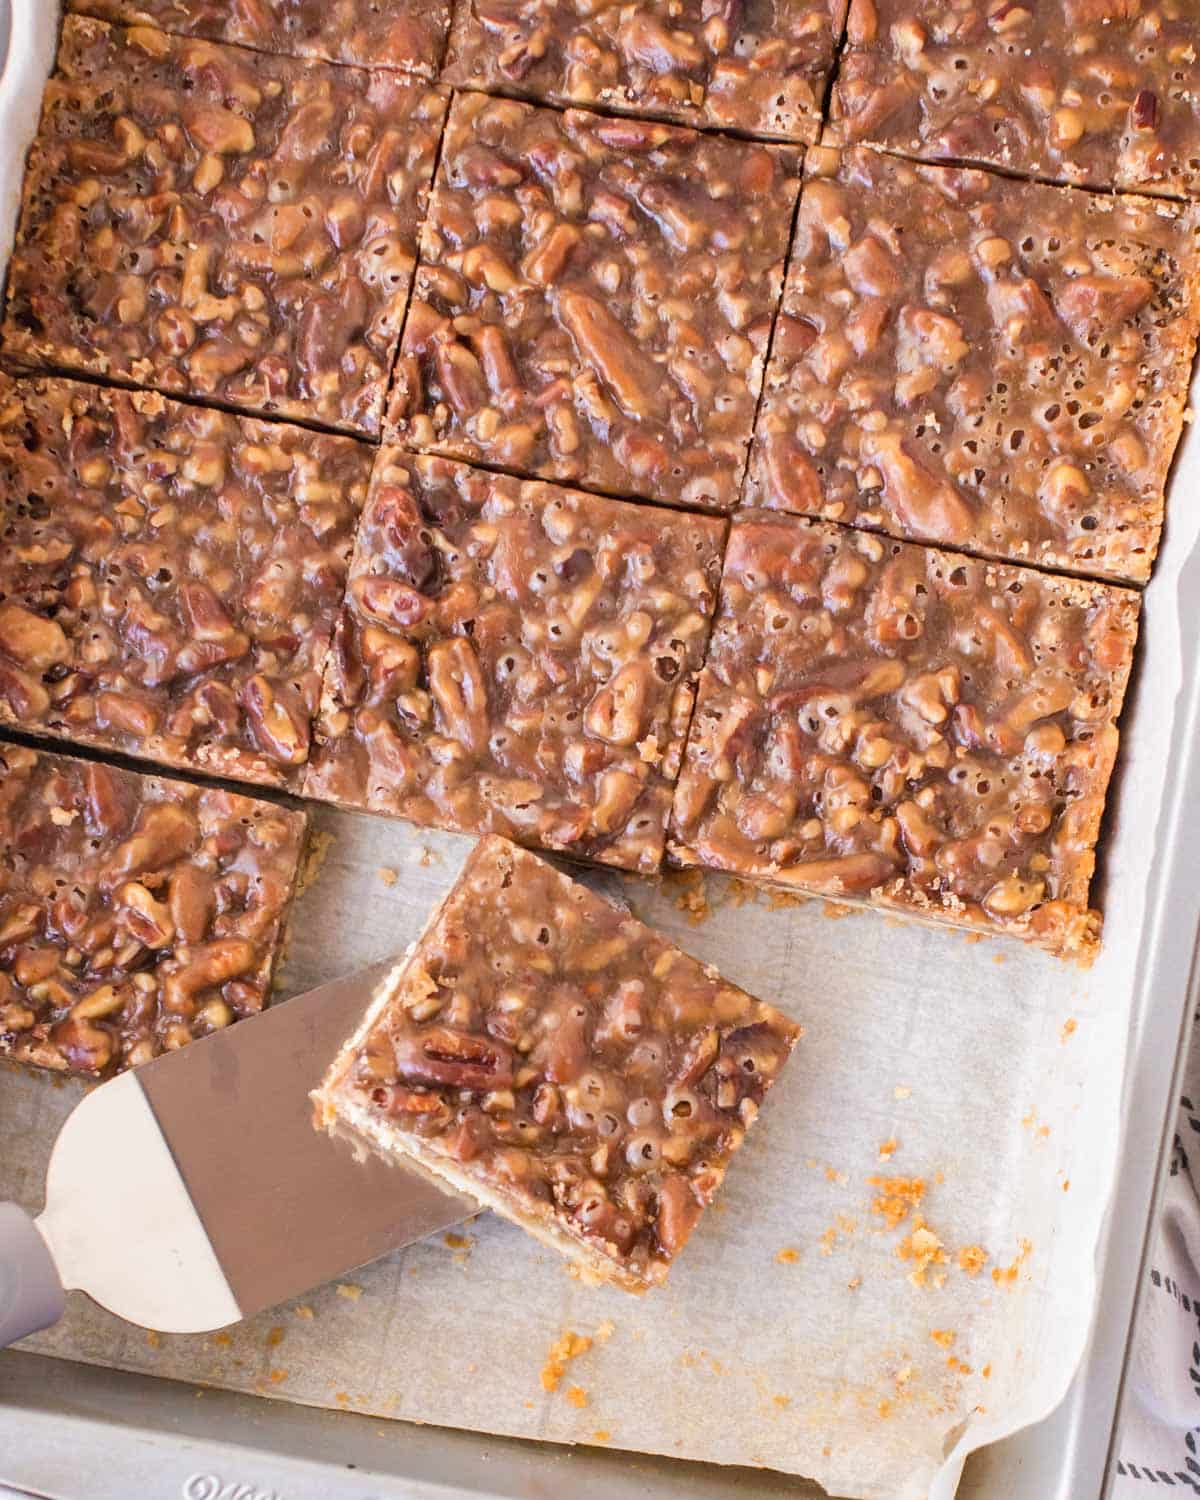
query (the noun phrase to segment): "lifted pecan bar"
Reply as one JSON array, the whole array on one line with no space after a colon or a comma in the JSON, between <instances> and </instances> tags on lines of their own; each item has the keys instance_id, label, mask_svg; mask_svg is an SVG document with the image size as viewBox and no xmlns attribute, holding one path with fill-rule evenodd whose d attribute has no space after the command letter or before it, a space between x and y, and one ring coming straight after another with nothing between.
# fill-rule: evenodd
<instances>
[{"instance_id":1,"label":"lifted pecan bar","mask_svg":"<svg viewBox=\"0 0 1200 1500\"><path fill-rule=\"evenodd\" d=\"M674 806L670 851L677 860L967 926L1007 931L1085 961L1096 949L1100 917L1088 909L1089 884L1135 635L1140 598L1131 590L1049 575L791 518L751 512L734 524L726 560L720 606Z\"/></svg>"},{"instance_id":2,"label":"lifted pecan bar","mask_svg":"<svg viewBox=\"0 0 1200 1500\"><path fill-rule=\"evenodd\" d=\"M737 504L772 315L778 296L799 164L798 152L705 135L661 124L547 109L465 93L452 106L393 393L390 419L408 445L593 488L721 511Z\"/></svg>"},{"instance_id":3,"label":"lifted pecan bar","mask_svg":"<svg viewBox=\"0 0 1200 1500\"><path fill-rule=\"evenodd\" d=\"M292 54L373 67L399 67L433 77L443 52L450 16L449 0L314 0L70 0L69 9L113 22L153 25L167 31L247 46L264 52Z\"/></svg>"},{"instance_id":4,"label":"lifted pecan bar","mask_svg":"<svg viewBox=\"0 0 1200 1500\"><path fill-rule=\"evenodd\" d=\"M756 135L802 141L815 140L826 86L845 16L845 0L669 0L636 0L618 5L580 5L574 0L464 0L457 11L445 77L451 82L492 90L512 89L535 98L669 117L690 124L732 128Z\"/></svg>"},{"instance_id":5,"label":"lifted pecan bar","mask_svg":"<svg viewBox=\"0 0 1200 1500\"><path fill-rule=\"evenodd\" d=\"M145 1061L262 1009L303 842L304 816L258 799L0 744L0 1056L60 1071L102 1076Z\"/></svg>"},{"instance_id":6,"label":"lifted pecan bar","mask_svg":"<svg viewBox=\"0 0 1200 1500\"><path fill-rule=\"evenodd\" d=\"M832 98L830 139L836 143L870 141L922 157L976 161L1074 183L1174 194L1200 193L1200 24L1193 0L959 0L851 0L844 52Z\"/></svg>"},{"instance_id":7,"label":"lifted pecan bar","mask_svg":"<svg viewBox=\"0 0 1200 1500\"><path fill-rule=\"evenodd\" d=\"M47 363L275 414L299 417L376 434L415 259L415 244L446 104L443 94L396 71L369 72L277 57L168 35L148 27L111 28L98 21L67 17L56 75L47 87L40 132L31 152L18 239L10 270L5 345L9 355L28 363Z\"/></svg>"},{"instance_id":8,"label":"lifted pecan bar","mask_svg":"<svg viewBox=\"0 0 1200 1500\"><path fill-rule=\"evenodd\" d=\"M1159 541L1168 468L1179 437L1200 311L1200 218L1159 201L1017 182L972 169L919 166L860 147L843 153L819 147L810 152L793 256L770 360L747 488L749 501L993 555L1134 581L1147 579Z\"/></svg>"},{"instance_id":9,"label":"lifted pecan bar","mask_svg":"<svg viewBox=\"0 0 1200 1500\"><path fill-rule=\"evenodd\" d=\"M663 1281L712 1197L801 1032L787 1017L726 982L658 934L505 840L494 837L482 841L418 943L383 984L358 1032L349 1040L315 1097L317 1126L357 1139L455 1186L577 1262L590 1277L640 1292Z\"/></svg>"},{"instance_id":10,"label":"lifted pecan bar","mask_svg":"<svg viewBox=\"0 0 1200 1500\"><path fill-rule=\"evenodd\" d=\"M408 459L386 448L378 462L352 565L347 601L330 652L306 795L466 832L501 832L525 842L648 873L660 865L666 820L715 601L724 526L720 521L649 508L490 473L438 458Z\"/></svg>"},{"instance_id":11,"label":"lifted pecan bar","mask_svg":"<svg viewBox=\"0 0 1200 1500\"><path fill-rule=\"evenodd\" d=\"M169 764L275 785L294 784L307 757L323 662L343 595L356 522L367 492L372 450L352 440L169 401L155 393L127 393L60 379L12 380L0 374L0 722Z\"/></svg>"}]
</instances>

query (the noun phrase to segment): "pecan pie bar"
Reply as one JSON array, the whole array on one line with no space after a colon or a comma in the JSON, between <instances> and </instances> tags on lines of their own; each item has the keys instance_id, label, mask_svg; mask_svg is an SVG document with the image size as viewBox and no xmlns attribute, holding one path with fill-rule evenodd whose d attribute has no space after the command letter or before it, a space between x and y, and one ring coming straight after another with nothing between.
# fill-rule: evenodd
<instances>
[{"instance_id":1,"label":"pecan pie bar","mask_svg":"<svg viewBox=\"0 0 1200 1500\"><path fill-rule=\"evenodd\" d=\"M870 141L921 157L975 161L1067 182L1180 195L1200 193L1200 20L1193 0L959 0L851 0L846 44L831 102L834 142Z\"/></svg>"},{"instance_id":2,"label":"pecan pie bar","mask_svg":"<svg viewBox=\"0 0 1200 1500\"><path fill-rule=\"evenodd\" d=\"M0 723L56 736L172 765L274 785L295 785L307 755L325 654L344 592L355 526L368 489L372 449L351 439L169 401L157 393L117 391L62 379L13 379L0 376Z\"/></svg>"},{"instance_id":3,"label":"pecan pie bar","mask_svg":"<svg viewBox=\"0 0 1200 1500\"><path fill-rule=\"evenodd\" d=\"M1086 961L1095 950L1100 919L1087 905L1098 831L1117 746L1117 727L1136 631L1139 596L1130 590L1003 565L789 517L750 511L732 527L717 619L674 806L670 851L676 860L965 926L1006 931Z\"/></svg>"},{"instance_id":4,"label":"pecan pie bar","mask_svg":"<svg viewBox=\"0 0 1200 1500\"><path fill-rule=\"evenodd\" d=\"M10 270L5 349L15 360L61 367L277 415L298 417L373 435L379 430L386 386L413 272L417 226L423 210L446 104L442 93L397 71L372 71L278 57L167 34L149 27L113 28L91 19L66 18L57 74L47 86L40 131L30 156L18 239Z\"/></svg>"},{"instance_id":5,"label":"pecan pie bar","mask_svg":"<svg viewBox=\"0 0 1200 1500\"><path fill-rule=\"evenodd\" d=\"M674 511L663 511L479 470L440 458L412 458L385 448L378 462L352 565L347 599L330 652L306 795L464 832L491 833L648 873L658 869L671 797L716 597L724 522Z\"/></svg>"},{"instance_id":6,"label":"pecan pie bar","mask_svg":"<svg viewBox=\"0 0 1200 1500\"><path fill-rule=\"evenodd\" d=\"M303 842L304 815L254 798L0 744L0 1055L45 1068L96 1076L136 1065L262 1009Z\"/></svg>"},{"instance_id":7,"label":"pecan pie bar","mask_svg":"<svg viewBox=\"0 0 1200 1500\"><path fill-rule=\"evenodd\" d=\"M1148 578L1162 527L1164 486L1181 427L1200 311L1200 217L1162 201L1013 181L974 169L921 166L863 148L839 152L817 147L810 152L795 245L774 340L747 487L749 501L996 556L1139 582Z\"/></svg>"},{"instance_id":8,"label":"pecan pie bar","mask_svg":"<svg viewBox=\"0 0 1200 1500\"><path fill-rule=\"evenodd\" d=\"M247 46L265 52L290 54L373 67L398 67L433 77L443 52L450 16L450 0L70 0L70 10L113 22L153 25L167 31Z\"/></svg>"},{"instance_id":9,"label":"pecan pie bar","mask_svg":"<svg viewBox=\"0 0 1200 1500\"><path fill-rule=\"evenodd\" d=\"M845 17L845 0L639 0L615 5L581 5L572 0L464 0L456 15L446 73L448 81L493 91L514 91L536 98L674 118L685 123L737 129L748 134L801 141L816 139L825 89Z\"/></svg>"},{"instance_id":10,"label":"pecan pie bar","mask_svg":"<svg viewBox=\"0 0 1200 1500\"><path fill-rule=\"evenodd\" d=\"M396 434L409 446L616 493L725 512L737 504L772 317L780 286L800 159L795 149L730 140L656 123L549 109L462 93L453 101L393 391L391 417Z\"/></svg>"},{"instance_id":11,"label":"pecan pie bar","mask_svg":"<svg viewBox=\"0 0 1200 1500\"><path fill-rule=\"evenodd\" d=\"M348 1042L315 1096L317 1123L453 1185L574 1260L590 1278L639 1292L662 1282L713 1196L801 1032L787 1017L731 985L645 926L500 837L481 842L423 936L381 987L358 1033Z\"/></svg>"}]
</instances>

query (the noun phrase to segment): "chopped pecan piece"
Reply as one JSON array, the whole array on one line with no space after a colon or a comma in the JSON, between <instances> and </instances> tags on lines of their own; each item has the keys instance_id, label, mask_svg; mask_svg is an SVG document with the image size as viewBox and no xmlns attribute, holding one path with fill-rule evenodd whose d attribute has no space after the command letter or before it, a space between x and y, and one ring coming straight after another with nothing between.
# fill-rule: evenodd
<instances>
[{"instance_id":1,"label":"chopped pecan piece","mask_svg":"<svg viewBox=\"0 0 1200 1500\"><path fill-rule=\"evenodd\" d=\"M724 526L717 520L632 505L540 483L499 476L439 458L411 458L387 448L380 455L357 544L346 602L328 661L306 795L466 832L501 832L519 841L649 873L659 866L667 813L713 607Z\"/></svg>"},{"instance_id":2,"label":"chopped pecan piece","mask_svg":"<svg viewBox=\"0 0 1200 1500\"><path fill-rule=\"evenodd\" d=\"M733 523L718 612L674 805L669 855L683 865L698 865L961 925L1006 931L1086 962L1095 952L1100 922L1087 899L1137 625L1139 596L1132 590L1051 575L766 512L748 512Z\"/></svg>"},{"instance_id":3,"label":"chopped pecan piece","mask_svg":"<svg viewBox=\"0 0 1200 1500\"><path fill-rule=\"evenodd\" d=\"M0 839L10 855L0 866L0 1055L49 1069L104 1076L141 1063L264 1007L283 921L302 851L304 815L248 797L7 745L0 747Z\"/></svg>"},{"instance_id":4,"label":"chopped pecan piece","mask_svg":"<svg viewBox=\"0 0 1200 1500\"><path fill-rule=\"evenodd\" d=\"M734 1155L800 1035L800 1027L676 949L666 939L500 837L482 840L416 946L382 985L362 1025L341 1052L315 1096L318 1126L346 1129L386 1155L409 1158L574 1259L589 1276L639 1292L662 1282L718 1188ZM465 998L470 1020L450 1026L441 1012Z\"/></svg>"}]
</instances>

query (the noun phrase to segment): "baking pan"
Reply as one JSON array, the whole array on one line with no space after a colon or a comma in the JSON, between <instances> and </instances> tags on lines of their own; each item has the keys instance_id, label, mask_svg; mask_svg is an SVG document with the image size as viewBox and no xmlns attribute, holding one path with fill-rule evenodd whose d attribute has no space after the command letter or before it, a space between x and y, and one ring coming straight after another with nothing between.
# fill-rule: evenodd
<instances>
[{"instance_id":1,"label":"baking pan","mask_svg":"<svg viewBox=\"0 0 1200 1500\"><path fill-rule=\"evenodd\" d=\"M1005 942L969 948L954 934L894 930L871 914L831 924L816 903L795 913L748 909L737 925L773 944L786 931L803 947L802 973L839 961L848 949L873 951L879 961L860 970L877 989L836 999L888 1010L886 954L917 955L963 981L946 1029L964 1029L993 957L1005 960L988 993L1007 990L1022 1021L1012 1065L1042 1098L1078 1054L1033 1048L1043 1030L1051 1043L1062 1015L1077 1007L1097 1041L1087 1086L1055 1116L1054 1149L1070 1167L1072 1193L1036 1247L1036 1271L1004 1307L1012 1343L1029 1345L1021 1378L1030 1396L974 1414L966 1432L946 1431L949 1459L928 1493L949 1496L968 1448L1004 1434L968 1461L962 1492L979 1500L1071 1500L1100 1492L1177 1066L1194 1002L1200 887L1195 850L1200 827L1200 694L1196 600L1200 595L1200 447L1191 441L1177 464L1159 573L1147 593L1140 669L1125 719L1126 741L1101 890L1109 918L1106 953L1090 980ZM329 1410L312 1389L271 1392L318 1405L297 1406L197 1385L186 1364L84 1318L57 1347L71 1359L17 1351L0 1356L0 1480L49 1496L185 1495L195 1500L229 1497L518 1496L560 1493L567 1485L585 1497L821 1494L801 1477L616 1451L563 1445L578 1436L560 1414L545 1426L557 1443L533 1442ZM57 8L35 0L0 1L0 24L9 34L0 92L0 246L9 244L21 165L53 49ZM453 842L431 871L404 867L418 899L404 912L378 883L346 895L383 924L376 937L333 947L305 921L297 922L279 987L285 995L403 944L435 889L452 877ZM339 880L374 878L378 848L412 856L429 844L402 827L321 813L317 822L335 844L310 902L331 902ZM727 960L729 913L692 929L670 892L646 888L629 899L694 952ZM69 1091L0 1070L0 1137L6 1092L36 1091L39 1120L67 1107ZM865 1079L878 1070L880 1033L863 1026L852 1061ZM832 1127L859 1125L857 1100L815 1096ZM789 997L819 1046L821 994L798 992ZM864 1410L863 1449L909 1435L902 1421L886 1430ZM398 1413L441 1412L434 1392L417 1390ZM32 1169L14 1183L0 1163L0 1193L35 1194ZM734 950L726 963L737 980L760 959ZM689 1429L677 1448L700 1453L702 1439ZM103 1367L167 1370L173 1381ZM980 1137L967 1143L977 1159L996 1144ZM803 1190L813 1200L835 1189L815 1180ZM710 1410L738 1410L717 1388ZM1104 1309L1082 1362L1091 1314ZM254 1385L223 1369L215 1383ZM642 1434L631 1445L663 1448L663 1440ZM931 1044L937 1016L918 1014ZM788 995L784 979L765 998ZM1016 1121L1008 1146L1022 1146ZM799 1340L796 1361L811 1357Z\"/></svg>"}]
</instances>

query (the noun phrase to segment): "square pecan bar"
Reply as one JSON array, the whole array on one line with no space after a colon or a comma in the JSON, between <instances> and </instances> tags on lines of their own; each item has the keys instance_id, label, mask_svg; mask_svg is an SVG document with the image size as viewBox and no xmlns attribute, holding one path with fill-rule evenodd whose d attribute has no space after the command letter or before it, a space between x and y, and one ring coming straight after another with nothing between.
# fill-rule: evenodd
<instances>
[{"instance_id":1,"label":"square pecan bar","mask_svg":"<svg viewBox=\"0 0 1200 1500\"><path fill-rule=\"evenodd\" d=\"M1096 949L1100 917L1087 906L1097 837L1117 747L1117 728L1136 632L1140 596L1134 591L985 561L795 518L750 511L732 527L716 624L674 804L670 851L675 860L964 926L1012 933L1086 961Z\"/></svg>"},{"instance_id":2,"label":"square pecan bar","mask_svg":"<svg viewBox=\"0 0 1200 1500\"><path fill-rule=\"evenodd\" d=\"M747 483L748 501L991 555L1141 583L1148 578L1159 542L1167 471L1180 434L1200 312L1200 217L1162 201L1016 182L974 169L921 166L860 147L843 153L815 147L809 157L794 250L776 330Z\"/></svg>"},{"instance_id":3,"label":"square pecan bar","mask_svg":"<svg viewBox=\"0 0 1200 1500\"><path fill-rule=\"evenodd\" d=\"M725 523L485 472L439 458L412 458L386 448L378 461L352 564L347 599L330 652L306 795L468 833L499 832L524 842L651 874L660 865L665 827L716 597Z\"/></svg>"},{"instance_id":4,"label":"square pecan bar","mask_svg":"<svg viewBox=\"0 0 1200 1500\"><path fill-rule=\"evenodd\" d=\"M449 0L102 0L100 0L69 0L69 10L112 22L151 25L167 31L241 45L270 53L283 53L372 67L400 67L432 78L442 57L450 18Z\"/></svg>"},{"instance_id":5,"label":"square pecan bar","mask_svg":"<svg viewBox=\"0 0 1200 1500\"><path fill-rule=\"evenodd\" d=\"M846 43L831 101L831 139L836 143L872 142L923 158L973 161L1065 182L1178 195L1200 193L1200 26L1194 0L1054 0L1041 5L1015 0L851 0Z\"/></svg>"},{"instance_id":6,"label":"square pecan bar","mask_svg":"<svg viewBox=\"0 0 1200 1500\"><path fill-rule=\"evenodd\" d=\"M10 745L0 745L0 1055L45 1068L94 1076L117 1073L262 1009L303 844L305 816L261 800Z\"/></svg>"},{"instance_id":7,"label":"square pecan bar","mask_svg":"<svg viewBox=\"0 0 1200 1500\"><path fill-rule=\"evenodd\" d=\"M711 1200L802 1030L782 1014L735 987L639 922L501 837L482 840L427 930L381 987L362 1023L315 1094L317 1126L360 1142L462 1191L575 1261L588 1276L638 1293L663 1281Z\"/></svg>"},{"instance_id":8,"label":"square pecan bar","mask_svg":"<svg viewBox=\"0 0 1200 1500\"><path fill-rule=\"evenodd\" d=\"M687 124L730 128L754 135L806 142L817 138L825 89L846 15L846 0L723 0L636 0L618 5L580 5L573 0L546 0L533 7L524 0L464 0L456 13L445 77L453 83L493 91L514 91L533 98L671 118Z\"/></svg>"},{"instance_id":9,"label":"square pecan bar","mask_svg":"<svg viewBox=\"0 0 1200 1500\"><path fill-rule=\"evenodd\" d=\"M163 763L278 786L298 786L318 702L322 667L345 586L357 520L366 496L373 450L351 439L169 401L157 393L119 391L56 378L13 379L0 372L0 722Z\"/></svg>"},{"instance_id":10,"label":"square pecan bar","mask_svg":"<svg viewBox=\"0 0 1200 1500\"><path fill-rule=\"evenodd\" d=\"M463 93L452 104L389 413L396 433L406 445L600 490L726 512L737 504L773 312L777 302L801 158L795 150L721 138L657 123L542 108Z\"/></svg>"},{"instance_id":11,"label":"square pecan bar","mask_svg":"<svg viewBox=\"0 0 1200 1500\"><path fill-rule=\"evenodd\" d=\"M271 414L296 417L376 435L414 266L417 228L424 206L446 105L444 94L397 71L370 71L277 57L138 27L114 28L93 20L68 16L25 181L23 209L10 271L4 348L16 360L90 373Z\"/></svg>"}]
</instances>

